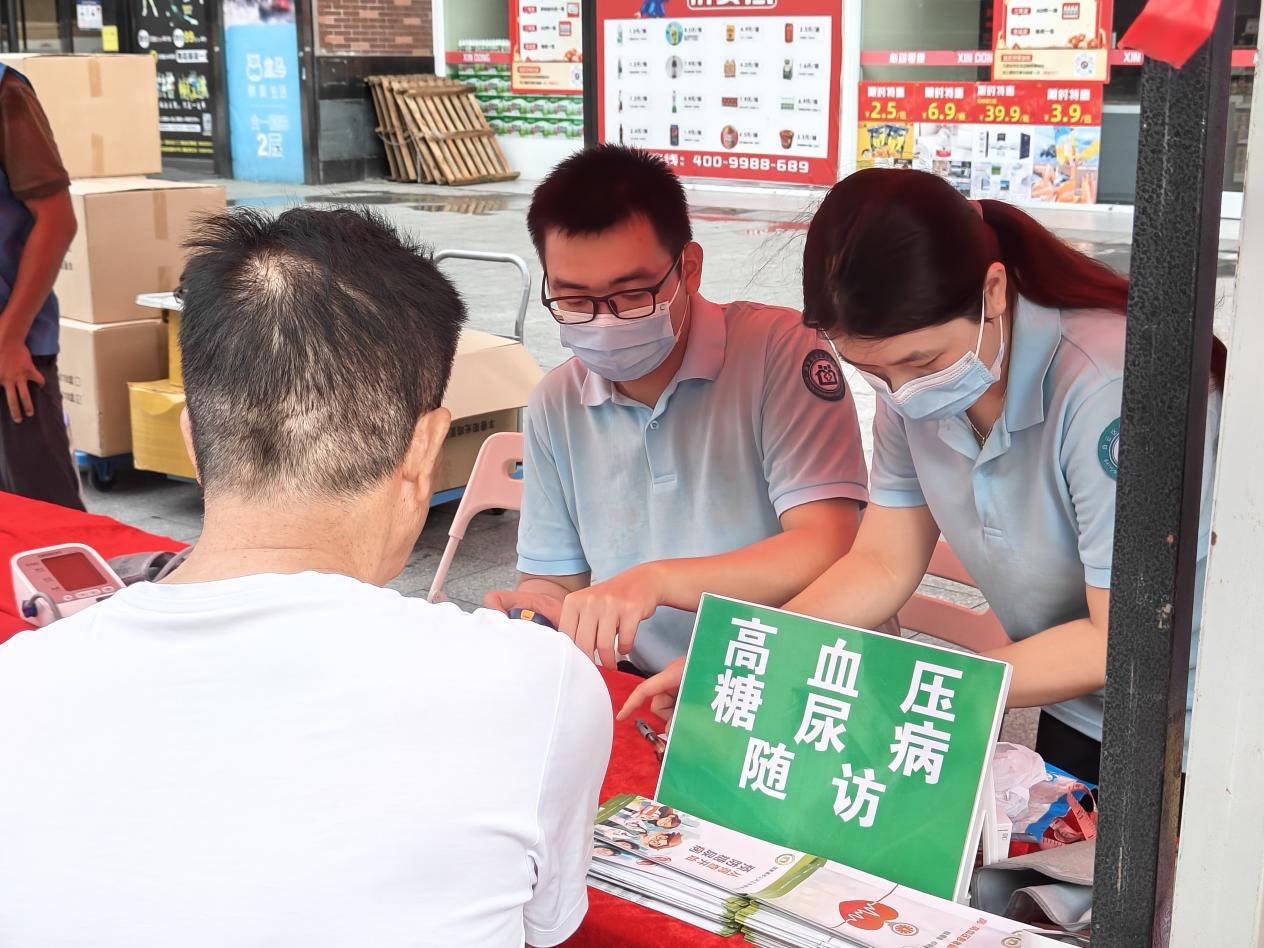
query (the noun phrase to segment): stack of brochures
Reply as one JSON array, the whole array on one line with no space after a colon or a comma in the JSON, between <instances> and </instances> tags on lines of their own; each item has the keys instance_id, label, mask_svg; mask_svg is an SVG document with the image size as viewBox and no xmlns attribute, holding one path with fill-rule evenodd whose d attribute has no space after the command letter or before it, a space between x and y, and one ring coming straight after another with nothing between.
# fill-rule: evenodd
<instances>
[{"instance_id":1,"label":"stack of brochures","mask_svg":"<svg viewBox=\"0 0 1264 948\"><path fill-rule=\"evenodd\" d=\"M748 941L763 948L831 947L903 948L925 945L967 945L971 948L1018 948L1047 942L1033 937L1026 925L971 909L814 856L768 843L696 818L641 796L627 794L614 797L601 807L595 824L594 855L589 881L591 886L718 934L744 933Z\"/></svg>"}]
</instances>

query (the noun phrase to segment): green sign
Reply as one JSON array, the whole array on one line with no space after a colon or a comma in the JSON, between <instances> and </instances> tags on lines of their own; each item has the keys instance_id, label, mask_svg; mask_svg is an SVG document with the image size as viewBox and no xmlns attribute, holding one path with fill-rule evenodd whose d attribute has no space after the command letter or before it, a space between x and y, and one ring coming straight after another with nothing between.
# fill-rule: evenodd
<instances>
[{"instance_id":1,"label":"green sign","mask_svg":"<svg viewBox=\"0 0 1264 948\"><path fill-rule=\"evenodd\" d=\"M662 803L746 834L823 857L947 899L956 898L965 887L979 835L983 779L999 729L1009 682L1008 664L707 594L699 610L656 797Z\"/></svg>"}]
</instances>

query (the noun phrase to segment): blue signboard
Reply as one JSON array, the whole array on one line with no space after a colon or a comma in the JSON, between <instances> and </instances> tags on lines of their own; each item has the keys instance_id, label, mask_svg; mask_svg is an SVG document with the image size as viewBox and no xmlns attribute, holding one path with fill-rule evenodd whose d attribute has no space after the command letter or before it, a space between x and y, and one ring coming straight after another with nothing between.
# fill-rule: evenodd
<instances>
[{"instance_id":1,"label":"blue signboard","mask_svg":"<svg viewBox=\"0 0 1264 948\"><path fill-rule=\"evenodd\" d=\"M303 146L296 27L291 18L288 22L265 21L230 24L224 31L233 176L239 179L299 183L304 181Z\"/></svg>"}]
</instances>

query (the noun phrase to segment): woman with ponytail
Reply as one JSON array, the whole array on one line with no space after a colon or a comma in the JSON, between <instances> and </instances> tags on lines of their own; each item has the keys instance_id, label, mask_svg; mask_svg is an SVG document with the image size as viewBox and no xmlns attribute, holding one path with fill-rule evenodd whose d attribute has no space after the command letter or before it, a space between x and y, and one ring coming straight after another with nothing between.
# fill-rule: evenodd
<instances>
[{"instance_id":1,"label":"woman with ponytail","mask_svg":"<svg viewBox=\"0 0 1264 948\"><path fill-rule=\"evenodd\" d=\"M843 361L859 370L877 392L870 503L851 551L785 607L790 610L872 629L901 608L918 587L941 533L973 576L1013 642L991 654L1013 665L1010 707L1043 707L1037 749L1052 763L1096 783L1100 749L1128 280L1066 244L1020 209L997 201L971 202L934 174L872 168L854 174L835 185L810 223L804 258L804 318ZM1209 402L1198 584L1201 598L1220 395L1213 391ZM644 684L632 702L653 696L657 710L665 710L680 679L678 666ZM1212 370L1223 379L1224 348L1215 343Z\"/></svg>"}]
</instances>

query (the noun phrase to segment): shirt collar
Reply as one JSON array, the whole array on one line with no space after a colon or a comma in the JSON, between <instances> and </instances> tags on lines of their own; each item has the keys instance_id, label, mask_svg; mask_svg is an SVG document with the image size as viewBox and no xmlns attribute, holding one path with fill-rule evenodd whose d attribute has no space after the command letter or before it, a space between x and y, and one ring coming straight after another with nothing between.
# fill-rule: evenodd
<instances>
[{"instance_id":1,"label":"shirt collar","mask_svg":"<svg viewBox=\"0 0 1264 948\"><path fill-rule=\"evenodd\" d=\"M689 379L713 381L717 378L724 362L727 333L723 308L695 293L690 296L690 329L683 361L666 392L672 391L679 382ZM580 391L580 402L587 407L596 407L612 399L616 394L614 384L586 368Z\"/></svg>"},{"instance_id":2,"label":"shirt collar","mask_svg":"<svg viewBox=\"0 0 1264 948\"><path fill-rule=\"evenodd\" d=\"M1011 355L1004 411L1005 427L1010 433L1030 427L1043 421L1045 416L1044 382L1061 339L1060 311L1042 306L1019 296L1012 326Z\"/></svg>"}]
</instances>

